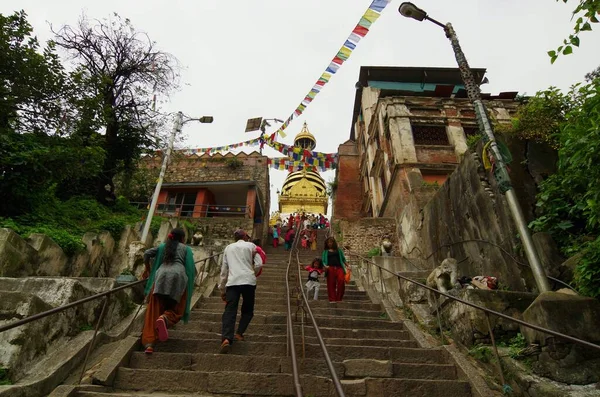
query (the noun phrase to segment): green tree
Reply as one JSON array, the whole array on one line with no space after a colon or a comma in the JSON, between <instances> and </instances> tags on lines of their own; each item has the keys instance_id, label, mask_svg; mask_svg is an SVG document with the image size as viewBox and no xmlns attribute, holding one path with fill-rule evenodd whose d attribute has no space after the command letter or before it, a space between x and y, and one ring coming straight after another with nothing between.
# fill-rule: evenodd
<instances>
[{"instance_id":1,"label":"green tree","mask_svg":"<svg viewBox=\"0 0 600 397\"><path fill-rule=\"evenodd\" d=\"M50 43L46 48L41 49L37 40L32 34L32 29L23 10L7 16L0 14L0 73L2 79L0 86L0 134L10 132L55 132L61 120L61 115L63 95L67 82L67 76L54 49L54 45Z\"/></svg>"},{"instance_id":2,"label":"green tree","mask_svg":"<svg viewBox=\"0 0 600 397\"><path fill-rule=\"evenodd\" d=\"M84 89L80 90L83 94L78 100L79 111L87 114L97 122L91 124L101 126L105 132L102 136L102 146L106 154L101 173L96 178L94 184L98 200L105 203L115 198L113 179L118 172L124 169L130 171L134 169L135 163L144 148L154 145L155 139L151 132L160 119L152 108L153 93L167 94L176 86L177 74L177 62L171 55L156 49L156 44L145 34L135 30L129 19L124 19L115 14L112 19L99 21L82 17L76 26L65 26L54 32L57 47L64 49L73 59L75 68L74 78ZM79 133L86 131L89 126L78 125Z\"/></svg>"},{"instance_id":3,"label":"green tree","mask_svg":"<svg viewBox=\"0 0 600 397\"><path fill-rule=\"evenodd\" d=\"M562 93L561 91L554 87L550 87L549 89L538 92L535 96L526 99L524 104L519 108L513 120L512 132L516 134L521 138L549 144L556 149L558 144L558 135L562 124L565 120L566 115L574 105L574 99L572 95Z\"/></svg>"},{"instance_id":4,"label":"green tree","mask_svg":"<svg viewBox=\"0 0 600 397\"><path fill-rule=\"evenodd\" d=\"M65 111L68 107L70 93L73 92L72 83L62 66L52 44L42 50L23 11L8 16L0 15L0 73L2 80L0 87L0 216L13 216L29 211L52 195L52 187L64 181L84 175L98 173L104 152L95 145L82 146L80 140L75 137L61 137L60 129L65 120Z\"/></svg>"},{"instance_id":5,"label":"green tree","mask_svg":"<svg viewBox=\"0 0 600 397\"><path fill-rule=\"evenodd\" d=\"M555 62L559 55L570 55L573 51L573 47L579 47L580 43L580 33L586 31L592 31L592 23L599 23L598 16L600 13L600 1L596 0L574 0L576 6L572 13L573 18L577 18L573 29L573 33L566 39L562 42L564 43L555 50L548 51L548 54L551 60L551 64ZM567 3L570 0L555 0L559 2Z\"/></svg>"},{"instance_id":6,"label":"green tree","mask_svg":"<svg viewBox=\"0 0 600 397\"><path fill-rule=\"evenodd\" d=\"M596 76L587 84L574 88L572 94L577 104L566 113L558 135L559 147L559 159L557 173L552 175L541 184L537 204L541 216L532 225L537 230L550 231L565 254L570 255L582 249L586 252L576 272L576 283L581 292L591 296L600 296L600 231L600 168L600 94L600 78Z\"/></svg>"}]
</instances>

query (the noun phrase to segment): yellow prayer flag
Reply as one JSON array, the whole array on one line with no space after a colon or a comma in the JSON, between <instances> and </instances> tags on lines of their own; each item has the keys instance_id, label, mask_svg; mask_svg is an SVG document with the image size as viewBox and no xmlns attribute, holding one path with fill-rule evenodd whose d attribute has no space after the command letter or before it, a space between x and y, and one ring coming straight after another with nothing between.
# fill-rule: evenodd
<instances>
[{"instance_id":1,"label":"yellow prayer flag","mask_svg":"<svg viewBox=\"0 0 600 397\"><path fill-rule=\"evenodd\" d=\"M372 23L376 21L380 16L381 14L371 9L368 9L363 16L365 19Z\"/></svg>"},{"instance_id":2,"label":"yellow prayer flag","mask_svg":"<svg viewBox=\"0 0 600 397\"><path fill-rule=\"evenodd\" d=\"M342 59L348 59L348 58L351 54L352 50L344 46L342 46L339 51L338 54L338 56ZM342 56L339 55L341 54Z\"/></svg>"}]
</instances>

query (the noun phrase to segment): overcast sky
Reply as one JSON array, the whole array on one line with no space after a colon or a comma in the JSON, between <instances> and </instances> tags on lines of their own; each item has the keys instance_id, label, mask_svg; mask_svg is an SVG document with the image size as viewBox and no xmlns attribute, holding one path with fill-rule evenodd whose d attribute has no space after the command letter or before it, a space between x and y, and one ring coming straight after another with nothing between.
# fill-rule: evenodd
<instances>
[{"instance_id":1,"label":"overcast sky","mask_svg":"<svg viewBox=\"0 0 600 397\"><path fill-rule=\"evenodd\" d=\"M93 18L104 18L115 12L130 19L137 29L148 33L161 49L176 56L183 66L181 89L169 98L158 98L164 111L180 110L192 116L213 115L214 124L186 124L187 148L221 146L251 139L258 135L244 134L246 119L256 117L286 119L306 95L337 52L372 0L210 0L101 0L5 0L0 3L0 12L6 14L22 8L26 11L39 39L43 41L51 38L48 22L56 25L75 24L82 12ZM566 89L600 64L600 28L581 34L581 48L551 65L546 52L556 48L572 30L571 11L576 2L572 0L566 5L553 0L417 0L416 4L440 21L453 23L471 67L486 68L490 84L482 86L485 92L517 91L532 94L551 85ZM317 151L332 152L349 137L354 94L360 66L405 66L456 67L451 48L441 29L430 23L406 19L398 14L399 0L393 0L353 53L304 113L287 128L288 136L281 141L290 145L305 121L317 140ZM287 172L271 170L272 210L277 208L275 189L281 188ZM274 158L279 153L268 148L264 153ZM333 171L323 174L325 180L333 180Z\"/></svg>"}]
</instances>

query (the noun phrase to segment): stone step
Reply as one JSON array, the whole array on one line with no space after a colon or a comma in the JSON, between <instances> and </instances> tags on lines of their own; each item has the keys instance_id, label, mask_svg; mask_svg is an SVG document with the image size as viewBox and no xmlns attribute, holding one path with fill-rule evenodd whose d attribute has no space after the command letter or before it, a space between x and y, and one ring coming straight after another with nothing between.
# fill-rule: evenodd
<instances>
[{"instance_id":1,"label":"stone step","mask_svg":"<svg viewBox=\"0 0 600 397\"><path fill-rule=\"evenodd\" d=\"M347 309L352 309L361 310L359 309L381 311L381 305L372 303L369 301L358 301L344 300L344 301L336 303L336 307ZM277 306L282 306L286 307L287 301L284 297L276 299L268 300L256 300L256 308L260 305L266 306L270 305ZM200 308L206 305L218 304L224 307L224 303L220 297L212 296L199 301L196 307ZM309 304L311 308L325 307L334 306L326 300L316 300L309 299ZM292 301L292 307L296 306L295 298ZM285 312L288 309L284 309Z\"/></svg>"},{"instance_id":2,"label":"stone step","mask_svg":"<svg viewBox=\"0 0 600 397\"><path fill-rule=\"evenodd\" d=\"M261 283L260 276L257 282L257 292L262 289L267 291L274 292L285 292L286 290L285 280L274 282ZM359 291L358 286L350 284L345 285L345 294L349 293L358 292L362 292L364 291ZM326 282L322 281L321 284L320 292L327 292ZM297 287L297 282L293 283L290 283L290 288ZM306 280L303 279L301 282L302 287L305 288Z\"/></svg>"},{"instance_id":3,"label":"stone step","mask_svg":"<svg viewBox=\"0 0 600 397\"><path fill-rule=\"evenodd\" d=\"M222 371L216 372L165 370L161 369L143 369L119 368L115 381L115 388L122 390L164 391L175 392L189 392L193 393L204 392L220 394L263 395L275 396L294 395L292 374L272 374ZM381 378L369 378L353 380L341 380L347 396L386 396L419 395L431 397L471 396L470 387L467 382L452 380L424 380ZM301 375L301 382L304 394L315 396L334 396L335 392L331 380L323 376Z\"/></svg>"},{"instance_id":4,"label":"stone step","mask_svg":"<svg viewBox=\"0 0 600 397\"><path fill-rule=\"evenodd\" d=\"M327 349L332 360L340 362L347 359L365 359L390 360L398 362L423 363L430 363L441 364L446 362L441 350L417 348L415 341L405 341L407 347L391 347L386 344L382 343L380 347L368 346L336 345L328 344ZM156 345L155 352L178 353L200 353L217 354L221 341L217 339L172 339ZM276 343L243 341L234 343L231 348L231 355L283 357L287 355L286 343L280 342ZM322 358L322 351L320 345L306 343L304 347L306 356L312 358ZM297 342L296 347L297 352L302 352L302 346Z\"/></svg>"},{"instance_id":5,"label":"stone step","mask_svg":"<svg viewBox=\"0 0 600 397\"><path fill-rule=\"evenodd\" d=\"M319 327L342 328L347 328L392 329L403 330L403 324L374 318L363 318L331 317L315 315L315 319ZM209 321L216 322L220 322L222 318L222 313L216 312L210 312L198 310L193 310L191 316L189 324L193 328L196 323ZM286 324L286 314L255 314L250 325L269 324Z\"/></svg>"},{"instance_id":6,"label":"stone step","mask_svg":"<svg viewBox=\"0 0 600 397\"><path fill-rule=\"evenodd\" d=\"M199 393L206 392L222 395L227 394L258 396L289 396L294 395L293 384L293 376L289 374L274 374L239 372L230 372L226 368L218 372L190 371L181 371L157 369L143 369L119 368L115 381L115 388L123 390L138 390ZM302 375L301 379L304 395L323 396L332 396L334 392L331 380L324 377ZM360 392L365 390L364 384L359 388ZM364 394L354 392L350 395L359 395Z\"/></svg>"},{"instance_id":7,"label":"stone step","mask_svg":"<svg viewBox=\"0 0 600 397\"><path fill-rule=\"evenodd\" d=\"M385 317L385 314L380 309L376 310L350 309L340 307L336 304L329 304L329 307L310 307L314 315L329 316L356 317L381 318ZM255 305L254 311L255 315L263 313L285 313L287 310L287 306L281 305L270 305L268 301L261 304L259 303ZM201 311L221 313L222 315L224 308L224 302L220 303L214 303L202 304L199 308L191 310L193 314L197 310ZM294 304L291 309L295 311Z\"/></svg>"},{"instance_id":8,"label":"stone step","mask_svg":"<svg viewBox=\"0 0 600 397\"><path fill-rule=\"evenodd\" d=\"M332 345L342 345L344 344L354 346L380 346L382 341L380 338L367 338L357 335L350 335L350 337L343 337L339 335L324 336L322 332L323 339L327 346ZM186 331L170 330L169 336L174 339L204 339L208 340L213 339L220 343L221 340L221 332L192 332ZM258 343L262 342L273 343L286 343L287 339L287 334L277 335L271 335L248 333L245 336L245 341ZM408 335L403 339L384 340L386 345L392 347L419 347ZM305 327L305 343L314 344L318 344L318 340L315 333L307 334L308 329ZM297 337L300 337L300 332Z\"/></svg>"},{"instance_id":9,"label":"stone step","mask_svg":"<svg viewBox=\"0 0 600 397\"><path fill-rule=\"evenodd\" d=\"M407 331L403 330L403 326L399 324L398 330L376 329L355 329L328 327L319 327L321 334L325 338L329 337L348 338L368 338L372 339L379 338L386 340L396 339L407 340L411 339L410 335ZM173 336L181 338L194 338L194 333L206 333L220 335L222 326L221 322L199 322L184 326L177 325L175 329L169 331L174 332ZM259 325L251 323L246 334L249 339L258 338L262 335L285 336L287 331L286 324L266 324ZM305 336L316 336L314 329L308 323L304 327ZM294 336L301 335L301 325L294 325ZM180 334L181 332L181 336L175 336Z\"/></svg>"},{"instance_id":10,"label":"stone step","mask_svg":"<svg viewBox=\"0 0 600 397\"><path fill-rule=\"evenodd\" d=\"M193 371L217 372L226 368L231 371L237 372L270 373L292 373L291 358L287 357L249 356L242 356L236 355L233 361L230 356L217 354L163 353L156 352L152 355L148 355L142 352L134 352L128 366L135 369L157 369ZM445 379L449 380L457 378L456 371L453 365L447 364L433 364L395 363L387 361L387 365L391 364L391 370L388 376L409 379ZM311 375L328 375L329 371L324 360L305 358L298 361L300 373ZM358 373L363 371L366 376L374 376L378 374L368 367L368 360L361 360L362 368L358 367ZM337 375L341 378L345 378L346 368L343 362L333 362ZM348 374L357 373L357 369L354 364Z\"/></svg>"},{"instance_id":11,"label":"stone step","mask_svg":"<svg viewBox=\"0 0 600 397\"><path fill-rule=\"evenodd\" d=\"M287 296L285 290L277 291L262 289L259 287L256 291L256 299L275 299ZM370 300L364 291L351 291L349 292L345 292L344 297L345 300L350 300L354 301L358 300L362 300L370 302ZM326 288L321 288L319 292L319 298L324 297L322 298L327 298L327 292ZM212 296L220 297L220 293L218 289L212 292ZM292 289L290 293L294 294L294 289Z\"/></svg>"}]
</instances>

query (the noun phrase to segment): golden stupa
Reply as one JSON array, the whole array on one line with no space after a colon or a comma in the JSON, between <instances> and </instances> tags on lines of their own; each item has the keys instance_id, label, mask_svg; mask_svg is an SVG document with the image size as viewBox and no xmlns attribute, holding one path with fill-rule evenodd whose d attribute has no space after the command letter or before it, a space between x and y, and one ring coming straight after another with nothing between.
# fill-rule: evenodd
<instances>
[{"instance_id":1,"label":"golden stupa","mask_svg":"<svg viewBox=\"0 0 600 397\"><path fill-rule=\"evenodd\" d=\"M302 212L318 214L326 214L328 205L328 196L325 182L318 172L304 169L299 171L290 172L283 185L279 198L279 213L284 214L288 214L298 212ZM313 151L316 146L316 138L309 132L306 121L301 131L294 139L294 146Z\"/></svg>"}]
</instances>

